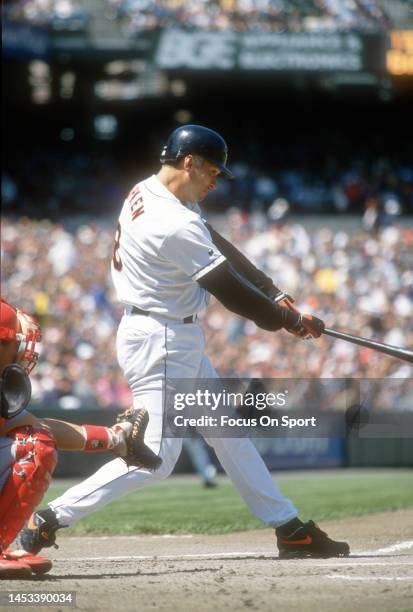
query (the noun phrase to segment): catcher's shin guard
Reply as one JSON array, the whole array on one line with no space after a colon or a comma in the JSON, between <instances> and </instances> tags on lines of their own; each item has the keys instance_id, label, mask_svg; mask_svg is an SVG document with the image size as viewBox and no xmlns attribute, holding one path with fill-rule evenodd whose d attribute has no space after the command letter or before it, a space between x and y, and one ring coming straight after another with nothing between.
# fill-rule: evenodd
<instances>
[{"instance_id":1,"label":"catcher's shin guard","mask_svg":"<svg viewBox=\"0 0 413 612\"><path fill-rule=\"evenodd\" d=\"M277 544L279 551L279 558L289 559L290 558L324 558L348 556L350 553L349 545L345 542L335 541L329 538L327 534L318 527L313 521L309 521L298 528L288 536L282 535L276 531L277 540Z\"/></svg>"},{"instance_id":2,"label":"catcher's shin guard","mask_svg":"<svg viewBox=\"0 0 413 612\"><path fill-rule=\"evenodd\" d=\"M26 551L36 555L42 548L54 546L57 548L56 541L56 531L64 526L59 525L55 514L52 509L48 508L47 509L34 512L29 521L27 527L22 530L19 536L19 545Z\"/></svg>"},{"instance_id":3,"label":"catcher's shin guard","mask_svg":"<svg viewBox=\"0 0 413 612\"><path fill-rule=\"evenodd\" d=\"M53 438L49 432L45 429L26 426L14 430L8 435L15 439L16 459L9 476L0 494L0 547L3 551L13 540L42 498L50 483L50 479L57 462L57 455Z\"/></svg>"}]
</instances>

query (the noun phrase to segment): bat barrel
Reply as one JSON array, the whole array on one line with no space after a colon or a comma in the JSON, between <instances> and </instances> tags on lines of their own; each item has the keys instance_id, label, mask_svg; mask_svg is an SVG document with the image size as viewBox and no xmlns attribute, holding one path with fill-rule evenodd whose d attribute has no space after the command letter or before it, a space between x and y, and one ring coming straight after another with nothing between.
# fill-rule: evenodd
<instances>
[{"instance_id":1,"label":"bat barrel","mask_svg":"<svg viewBox=\"0 0 413 612\"><path fill-rule=\"evenodd\" d=\"M357 336L338 331L333 329L325 328L323 333L329 336L349 342L378 351L379 352L395 357L413 364L413 351L406 349L378 342Z\"/></svg>"}]
</instances>

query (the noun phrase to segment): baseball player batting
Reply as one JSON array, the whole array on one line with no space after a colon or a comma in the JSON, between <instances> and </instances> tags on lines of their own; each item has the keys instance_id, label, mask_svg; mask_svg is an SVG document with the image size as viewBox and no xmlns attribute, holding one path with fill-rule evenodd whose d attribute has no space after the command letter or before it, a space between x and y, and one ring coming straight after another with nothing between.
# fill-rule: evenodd
<instances>
[{"instance_id":1,"label":"baseball player batting","mask_svg":"<svg viewBox=\"0 0 413 612\"><path fill-rule=\"evenodd\" d=\"M319 338L325 326L321 319L297 312L292 299L276 287L270 278L260 271L234 247L203 221L198 203L204 200L208 192L216 187L218 176L233 178L227 166L227 144L217 132L199 125L184 125L171 133L161 153L159 172L134 186L123 205L116 231L112 263L112 277L118 298L125 308L117 336L118 361L129 383L136 408L144 404L150 417L144 441L164 461L157 471L141 469L127 470L120 459L111 460L93 475L51 502L48 509L35 513L31 522L34 528L23 530L22 541L26 550L36 552L53 542L56 527L69 526L117 497L167 477L172 471L181 451L182 439L162 437L163 412L162 391L167 379L219 379L204 351L204 336L196 315L207 306L211 293L230 311L256 322L258 327L273 333L283 328L299 338ZM302 522L293 503L282 495L252 442L247 438L221 438L207 438L221 464L253 514L274 529L280 557L336 557L349 555L349 544L331 540L313 521Z\"/></svg>"},{"instance_id":2,"label":"baseball player batting","mask_svg":"<svg viewBox=\"0 0 413 612\"><path fill-rule=\"evenodd\" d=\"M130 465L148 464L148 457L152 459L152 452L143 445L140 439L147 424L147 413L142 409L134 413L134 418L119 417L123 422L111 428L93 425L78 425L53 419L38 419L26 410L31 398L31 386L28 374L37 364L41 337L39 324L34 318L0 299L0 520L0 579L20 579L31 578L33 574L45 573L53 567L50 560L24 551L12 550L8 548L47 490L57 461L56 449L91 451L112 450L115 455L122 456L124 461ZM157 465L160 459L153 454L153 459Z\"/></svg>"}]
</instances>

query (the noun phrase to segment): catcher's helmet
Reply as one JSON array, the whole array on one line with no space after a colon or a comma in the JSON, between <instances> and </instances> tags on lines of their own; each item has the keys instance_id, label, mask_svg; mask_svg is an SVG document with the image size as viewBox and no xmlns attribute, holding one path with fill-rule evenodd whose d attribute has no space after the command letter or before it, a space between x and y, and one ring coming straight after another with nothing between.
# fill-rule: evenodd
<instances>
[{"instance_id":1,"label":"catcher's helmet","mask_svg":"<svg viewBox=\"0 0 413 612\"><path fill-rule=\"evenodd\" d=\"M225 165L227 160L228 150L226 143L222 137L216 132L208 128L198 125L184 125L174 130L170 135L162 151L160 159L161 163L173 162L190 153L199 155L219 168L226 178L234 178L232 173Z\"/></svg>"},{"instance_id":2,"label":"catcher's helmet","mask_svg":"<svg viewBox=\"0 0 413 612\"><path fill-rule=\"evenodd\" d=\"M14 342L14 357L12 362L19 364L28 374L34 368L38 360L41 339L41 335L39 323L31 316L23 311L15 308L8 303L2 298L0 298L0 364L2 364L3 358L2 352L3 346Z\"/></svg>"}]
</instances>

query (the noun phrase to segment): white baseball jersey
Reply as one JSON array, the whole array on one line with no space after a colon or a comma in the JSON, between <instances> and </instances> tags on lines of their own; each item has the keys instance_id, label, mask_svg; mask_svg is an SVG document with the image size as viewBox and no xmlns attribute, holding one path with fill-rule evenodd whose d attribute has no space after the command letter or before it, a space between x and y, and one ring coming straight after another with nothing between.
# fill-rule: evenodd
<instances>
[{"instance_id":1,"label":"white baseball jersey","mask_svg":"<svg viewBox=\"0 0 413 612\"><path fill-rule=\"evenodd\" d=\"M135 186L125 201L120 216L112 263L112 276L118 299L123 303L133 305L147 311L180 319L197 313L207 306L209 295L196 281L224 261L224 257L213 243L210 235L200 215L200 210L198 204L182 203L154 175Z\"/></svg>"}]
</instances>

